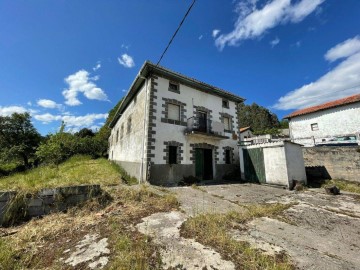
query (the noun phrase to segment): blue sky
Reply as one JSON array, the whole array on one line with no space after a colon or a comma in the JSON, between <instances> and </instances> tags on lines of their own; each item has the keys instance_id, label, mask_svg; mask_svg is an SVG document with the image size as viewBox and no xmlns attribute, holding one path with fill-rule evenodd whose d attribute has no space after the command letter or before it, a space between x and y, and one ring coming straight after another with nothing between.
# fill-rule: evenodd
<instances>
[{"instance_id":1,"label":"blue sky","mask_svg":"<svg viewBox=\"0 0 360 270\"><path fill-rule=\"evenodd\" d=\"M127 1L113 0L42 1L38 0L0 0L0 115L7 115L13 112L30 111L35 127L43 134L55 132L63 119L67 124L68 129L75 131L83 127L98 128L104 123L107 113L127 91L142 64L146 60L156 62L192 1L138 0ZM197 0L192 10L161 63L163 66L232 92L247 99L246 104L255 102L274 111L280 118L293 110L354 94L360 93L360 0L245 0L241 1Z\"/></svg>"}]
</instances>

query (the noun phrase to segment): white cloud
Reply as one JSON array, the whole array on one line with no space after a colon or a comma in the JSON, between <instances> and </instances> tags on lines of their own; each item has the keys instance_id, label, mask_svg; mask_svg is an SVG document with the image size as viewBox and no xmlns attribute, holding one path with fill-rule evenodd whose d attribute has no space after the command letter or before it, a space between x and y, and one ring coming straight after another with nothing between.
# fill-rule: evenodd
<instances>
[{"instance_id":1,"label":"white cloud","mask_svg":"<svg viewBox=\"0 0 360 270\"><path fill-rule=\"evenodd\" d=\"M130 45L122 44L121 47L122 48L126 49L127 51L130 47Z\"/></svg>"},{"instance_id":2,"label":"white cloud","mask_svg":"<svg viewBox=\"0 0 360 270\"><path fill-rule=\"evenodd\" d=\"M339 59L348 57L358 52L360 52L360 36L356 36L356 37L347 40L337 45L328 51L325 55L325 59L331 62L335 61Z\"/></svg>"},{"instance_id":3,"label":"white cloud","mask_svg":"<svg viewBox=\"0 0 360 270\"><path fill-rule=\"evenodd\" d=\"M27 104L28 106L32 106L32 102L30 101L28 101Z\"/></svg>"},{"instance_id":4,"label":"white cloud","mask_svg":"<svg viewBox=\"0 0 360 270\"><path fill-rule=\"evenodd\" d=\"M131 68L135 66L135 64L133 58L129 55L125 53L126 54L122 54L121 57L118 58L119 63L125 67L127 68Z\"/></svg>"},{"instance_id":5,"label":"white cloud","mask_svg":"<svg viewBox=\"0 0 360 270\"><path fill-rule=\"evenodd\" d=\"M279 44L280 40L277 36L275 39L270 42L270 44L272 48Z\"/></svg>"},{"instance_id":6,"label":"white cloud","mask_svg":"<svg viewBox=\"0 0 360 270\"><path fill-rule=\"evenodd\" d=\"M101 63L99 60L94 68L93 66L93 71L96 71L101 68Z\"/></svg>"},{"instance_id":7,"label":"white cloud","mask_svg":"<svg viewBox=\"0 0 360 270\"><path fill-rule=\"evenodd\" d=\"M200 35L198 38L200 41L203 37L203 35Z\"/></svg>"},{"instance_id":8,"label":"white cloud","mask_svg":"<svg viewBox=\"0 0 360 270\"><path fill-rule=\"evenodd\" d=\"M212 35L215 39L216 37L220 32L220 30L219 29L215 29L212 31Z\"/></svg>"},{"instance_id":9,"label":"white cloud","mask_svg":"<svg viewBox=\"0 0 360 270\"><path fill-rule=\"evenodd\" d=\"M27 109L21 106L10 106L4 107L0 106L0 116L9 116L13 114L14 113L24 113L28 111Z\"/></svg>"},{"instance_id":10,"label":"white cloud","mask_svg":"<svg viewBox=\"0 0 360 270\"><path fill-rule=\"evenodd\" d=\"M79 93L83 93L86 98L93 100L99 100L106 101L108 100L107 96L104 91L100 88L93 82L99 78L97 77L89 78L89 73L85 70L81 70L65 78L65 81L68 85L68 89L65 89L62 93L66 100L65 103L70 106L76 106L82 104L77 97Z\"/></svg>"},{"instance_id":11,"label":"white cloud","mask_svg":"<svg viewBox=\"0 0 360 270\"><path fill-rule=\"evenodd\" d=\"M126 89L122 89L122 93L123 91L124 93L128 91Z\"/></svg>"},{"instance_id":12,"label":"white cloud","mask_svg":"<svg viewBox=\"0 0 360 270\"><path fill-rule=\"evenodd\" d=\"M37 101L37 104L42 107L44 108L55 109L55 108L60 109L62 108L62 105L61 104L57 104L57 103L51 100L47 99L41 99Z\"/></svg>"},{"instance_id":13,"label":"white cloud","mask_svg":"<svg viewBox=\"0 0 360 270\"><path fill-rule=\"evenodd\" d=\"M261 9L257 9L256 5L257 1L255 0L249 0L238 3L236 10L238 14L238 18L234 26L234 30L227 34L223 34L217 37L214 44L221 50L227 45L232 46L238 45L240 41L248 39L253 39L261 36L268 30L275 27L280 24L290 23L297 23L301 21L315 10L321 4L326 0L302 0L294 4L293 5L291 0L273 0L265 4Z\"/></svg>"},{"instance_id":14,"label":"white cloud","mask_svg":"<svg viewBox=\"0 0 360 270\"><path fill-rule=\"evenodd\" d=\"M327 73L315 81L305 85L292 91L280 98L276 104L272 107L282 110L297 109L317 105L329 101L338 99L347 96L360 93L360 50L348 49L356 47L348 46L349 44L353 44L353 40L358 37L355 37L337 45L331 49L325 54L325 58L329 61L333 61L336 59L348 57Z\"/></svg>"},{"instance_id":15,"label":"white cloud","mask_svg":"<svg viewBox=\"0 0 360 270\"><path fill-rule=\"evenodd\" d=\"M94 126L98 127L104 122L102 121L107 118L108 114L89 114L82 116L66 115L68 114L59 115L55 115L48 113L44 113L46 114L40 114L34 115L34 118L44 124L48 124L55 121L64 121L66 125L66 127L71 129L73 128L94 127ZM99 124L95 122L99 120L102 120Z\"/></svg>"}]
</instances>

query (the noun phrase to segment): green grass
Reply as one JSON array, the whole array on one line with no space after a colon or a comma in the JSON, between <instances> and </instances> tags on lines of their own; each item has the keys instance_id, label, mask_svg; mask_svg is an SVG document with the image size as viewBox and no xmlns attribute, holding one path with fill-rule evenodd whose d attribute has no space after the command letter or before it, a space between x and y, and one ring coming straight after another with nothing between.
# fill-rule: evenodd
<instances>
[{"instance_id":1,"label":"green grass","mask_svg":"<svg viewBox=\"0 0 360 270\"><path fill-rule=\"evenodd\" d=\"M342 180L332 179L334 180L327 180L322 186L322 187L335 185L336 186L340 189L340 193L342 191L352 192L355 193L360 194L360 183L348 181Z\"/></svg>"},{"instance_id":2,"label":"green grass","mask_svg":"<svg viewBox=\"0 0 360 270\"><path fill-rule=\"evenodd\" d=\"M21 173L17 173L7 177L0 178L0 190L12 190L28 192L33 192L43 188L50 188L62 186L89 184L95 184L108 185L119 184L120 178L120 170L116 164L114 164L103 158L97 159L92 159L88 156L75 156L58 166L43 166Z\"/></svg>"},{"instance_id":3,"label":"green grass","mask_svg":"<svg viewBox=\"0 0 360 270\"><path fill-rule=\"evenodd\" d=\"M239 225L247 222L256 217L270 216L275 216L281 213L292 205L274 204L258 205L245 206L246 210L242 212L231 212L227 214L204 214L188 219L182 226L181 231L181 235L188 238L192 238L206 246L210 246L220 253L225 259L230 260L235 263L237 269L294 269L294 267L286 254L279 254L275 256L266 255L262 251L252 248L249 243L234 240L229 233L232 229L237 229Z\"/></svg>"}]
</instances>

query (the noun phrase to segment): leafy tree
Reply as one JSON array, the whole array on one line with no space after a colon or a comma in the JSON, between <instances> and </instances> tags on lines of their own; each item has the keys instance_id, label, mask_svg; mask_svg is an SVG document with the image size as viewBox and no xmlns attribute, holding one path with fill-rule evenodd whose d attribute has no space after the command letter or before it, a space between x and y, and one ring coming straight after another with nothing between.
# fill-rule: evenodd
<instances>
[{"instance_id":1,"label":"leafy tree","mask_svg":"<svg viewBox=\"0 0 360 270\"><path fill-rule=\"evenodd\" d=\"M42 138L41 136L32 124L29 113L18 114L20 113L15 113L10 116L0 116L0 159L15 161L13 160L22 160L25 167L29 167L29 162L30 158L34 157L35 152Z\"/></svg>"},{"instance_id":2,"label":"leafy tree","mask_svg":"<svg viewBox=\"0 0 360 270\"><path fill-rule=\"evenodd\" d=\"M284 120L281 120L279 126L281 127L279 128L285 129L289 128L289 123L287 119L282 119Z\"/></svg>"},{"instance_id":3,"label":"leafy tree","mask_svg":"<svg viewBox=\"0 0 360 270\"><path fill-rule=\"evenodd\" d=\"M277 116L273 113L264 107L260 106L255 103L250 105L240 104L239 111L239 115L240 123L241 127L251 126L255 133L260 134L265 134L264 132L274 128L279 128L279 121ZM274 129L270 132L276 132Z\"/></svg>"},{"instance_id":4,"label":"leafy tree","mask_svg":"<svg viewBox=\"0 0 360 270\"><path fill-rule=\"evenodd\" d=\"M75 133L75 135L81 138L90 137L96 136L95 135L95 134L91 129L87 128L84 128L79 131L80 132Z\"/></svg>"}]
</instances>

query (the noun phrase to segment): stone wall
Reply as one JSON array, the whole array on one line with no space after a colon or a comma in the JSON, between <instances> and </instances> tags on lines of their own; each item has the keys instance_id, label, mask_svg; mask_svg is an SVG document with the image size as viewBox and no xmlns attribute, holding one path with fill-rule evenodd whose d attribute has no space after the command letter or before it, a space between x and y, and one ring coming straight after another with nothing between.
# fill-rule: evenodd
<instances>
[{"instance_id":1,"label":"stone wall","mask_svg":"<svg viewBox=\"0 0 360 270\"><path fill-rule=\"evenodd\" d=\"M304 159L307 173L309 179L323 178L338 179L342 179L352 181L360 182L360 152L358 152L360 148L355 146L355 147L350 146L346 147L338 147L324 146L322 147L317 147L303 148Z\"/></svg>"},{"instance_id":2,"label":"stone wall","mask_svg":"<svg viewBox=\"0 0 360 270\"><path fill-rule=\"evenodd\" d=\"M90 198L98 196L102 193L100 185L84 185L80 186L61 187L52 189L43 189L35 194L20 195L13 191L0 191L0 226L5 225L10 225L17 222L17 219L30 219L28 218L43 216L52 213L66 210L68 208L82 203Z\"/></svg>"}]
</instances>

